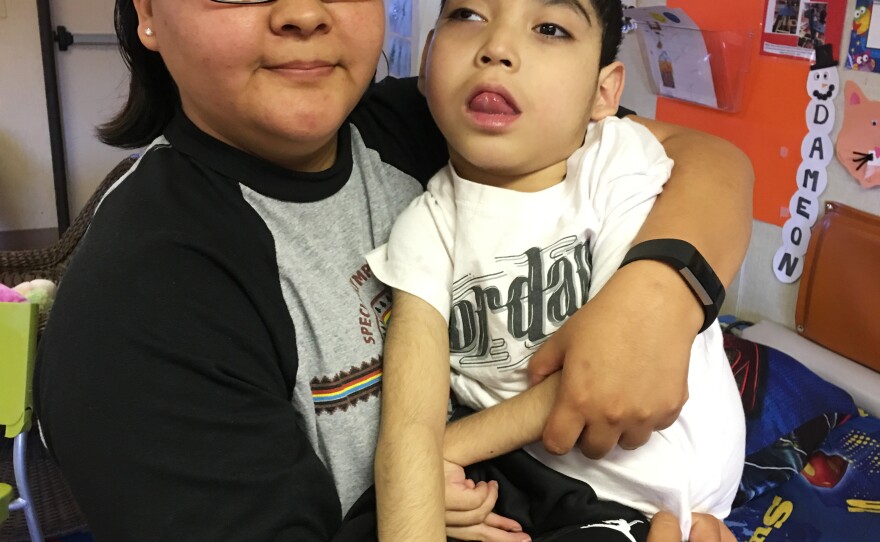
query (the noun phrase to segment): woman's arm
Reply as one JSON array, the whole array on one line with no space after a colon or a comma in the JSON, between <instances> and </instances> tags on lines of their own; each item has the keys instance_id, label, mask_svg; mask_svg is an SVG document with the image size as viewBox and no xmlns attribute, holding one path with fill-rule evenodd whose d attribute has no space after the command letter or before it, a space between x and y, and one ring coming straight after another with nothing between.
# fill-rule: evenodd
<instances>
[{"instance_id":1,"label":"woman's arm","mask_svg":"<svg viewBox=\"0 0 880 542\"><path fill-rule=\"evenodd\" d=\"M393 295L393 313L386 339L384 359L381 424L375 463L379 537L383 542L392 541L428 540L445 541L444 498L444 474L442 458L442 446L449 391L449 357L447 328L443 317L428 303L417 297L395 289Z\"/></svg>"},{"instance_id":2,"label":"woman's arm","mask_svg":"<svg viewBox=\"0 0 880 542\"><path fill-rule=\"evenodd\" d=\"M749 244L752 221L752 193L754 174L748 157L738 148L726 140L695 130L635 116L628 117L647 127L663 145L667 155L675 161L675 169L634 243L657 238L677 238L689 241L703 254L725 286L729 286L739 270ZM699 305L693 304L692 308L696 308L699 316Z\"/></svg>"},{"instance_id":3,"label":"woman's arm","mask_svg":"<svg viewBox=\"0 0 880 542\"><path fill-rule=\"evenodd\" d=\"M41 424L79 507L88 515L90 530L98 540L152 542L159 540L221 540L229 542L264 540L327 542L339 526L341 512L332 477L314 451L291 403L296 347L281 293L268 236L252 235L248 220L229 220L229 210L187 207L192 195L173 201L144 197L138 188L162 186L159 178L141 179L137 171L103 204L66 275L40 348L39 374L34 376ZM193 214L217 236L193 235L189 228ZM223 260L223 253L237 256Z\"/></svg>"},{"instance_id":4,"label":"woman's arm","mask_svg":"<svg viewBox=\"0 0 880 542\"><path fill-rule=\"evenodd\" d=\"M687 398L686 384L689 350L703 320L702 309L677 271L662 263L642 259L617 271L594 299L583 307L532 357L529 369L532 384L559 370L563 373L558 396L542 436L547 449L558 454L569 451L576 443L587 456L599 459L617 444L632 449L645 443L653 431L667 427L674 421ZM684 239L698 248L726 286L733 280L747 248L751 225L751 193L754 175L747 157L731 143L707 134L647 119L633 118L653 132L675 163L672 175L634 242L663 237Z\"/></svg>"}]
</instances>

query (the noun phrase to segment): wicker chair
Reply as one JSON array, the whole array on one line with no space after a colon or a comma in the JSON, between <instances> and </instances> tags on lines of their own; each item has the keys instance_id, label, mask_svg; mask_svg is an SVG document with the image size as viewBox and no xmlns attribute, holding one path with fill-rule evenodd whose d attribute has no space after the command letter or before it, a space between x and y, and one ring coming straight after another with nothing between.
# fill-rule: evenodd
<instances>
[{"instance_id":1,"label":"wicker chair","mask_svg":"<svg viewBox=\"0 0 880 542\"><path fill-rule=\"evenodd\" d=\"M120 162L105 178L68 229L55 244L45 249L0 252L0 283L10 286L38 278L45 278L59 284L70 260L89 225L97 205L108 190L134 163L135 157L129 157ZM29 434L30 445L27 449L27 470L38 519L46 539L84 530L86 526L85 519L74 501L58 467L41 444L40 438L35 427ZM29 541L29 536L23 514L11 514L0 526L0 540L7 542ZM12 440L0 438L0 479L7 482L13 479L12 458ZM42 316L39 323L39 333L45 328L47 316Z\"/></svg>"}]
</instances>

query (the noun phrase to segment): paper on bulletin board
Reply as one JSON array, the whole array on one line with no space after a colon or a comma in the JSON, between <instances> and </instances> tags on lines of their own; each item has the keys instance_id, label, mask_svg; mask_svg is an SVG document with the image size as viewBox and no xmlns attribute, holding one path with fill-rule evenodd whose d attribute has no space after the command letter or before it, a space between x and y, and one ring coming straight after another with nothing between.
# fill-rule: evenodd
<instances>
[{"instance_id":1,"label":"paper on bulletin board","mask_svg":"<svg viewBox=\"0 0 880 542\"><path fill-rule=\"evenodd\" d=\"M856 0L853 24L846 60L846 67L852 70L880 73L880 0Z\"/></svg>"},{"instance_id":2,"label":"paper on bulletin board","mask_svg":"<svg viewBox=\"0 0 880 542\"><path fill-rule=\"evenodd\" d=\"M683 10L662 7L628 9L627 16L639 22L635 30L642 44L653 87L659 95L697 103L714 108L718 106L707 47L700 29Z\"/></svg>"},{"instance_id":3,"label":"paper on bulletin board","mask_svg":"<svg viewBox=\"0 0 880 542\"><path fill-rule=\"evenodd\" d=\"M799 58L807 60L812 58L814 48L830 42L837 49L843 36L843 26L845 21L847 0L765 0L761 49L763 54Z\"/></svg>"},{"instance_id":4,"label":"paper on bulletin board","mask_svg":"<svg viewBox=\"0 0 880 542\"><path fill-rule=\"evenodd\" d=\"M734 113L719 111L674 100L658 98L656 119L690 127L728 139L745 152L751 161L755 171L753 214L756 219L782 227L790 216L789 204L801 159L801 144L805 134L804 113L810 100L804 90L804 83L810 70L809 62L799 62L762 54L756 41L751 49L749 69L744 81L742 108ZM668 6L683 8L701 28L757 31L765 16L766 0L741 0L733 10L718 10L718 3L704 0L668 0Z\"/></svg>"},{"instance_id":5,"label":"paper on bulletin board","mask_svg":"<svg viewBox=\"0 0 880 542\"><path fill-rule=\"evenodd\" d=\"M880 48L880 15L876 18L873 18L869 27L869 32L867 42L867 47L873 49ZM878 13L878 6L880 6L880 2L874 0L872 7L872 13Z\"/></svg>"}]
</instances>

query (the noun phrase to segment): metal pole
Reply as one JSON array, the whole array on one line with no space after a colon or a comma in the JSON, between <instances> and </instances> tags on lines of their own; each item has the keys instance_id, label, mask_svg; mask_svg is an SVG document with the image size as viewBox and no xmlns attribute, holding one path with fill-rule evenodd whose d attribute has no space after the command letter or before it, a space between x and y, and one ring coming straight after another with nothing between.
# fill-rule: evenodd
<instances>
[{"instance_id":1,"label":"metal pole","mask_svg":"<svg viewBox=\"0 0 880 542\"><path fill-rule=\"evenodd\" d=\"M70 224L70 218L68 198L68 186L66 161L56 62L54 48L54 39L49 0L37 0L38 18L45 86L54 182L57 219L59 236L67 230Z\"/></svg>"},{"instance_id":2,"label":"metal pole","mask_svg":"<svg viewBox=\"0 0 880 542\"><path fill-rule=\"evenodd\" d=\"M26 471L26 451L27 431L23 430L14 438L13 455L14 474L16 482L16 487L20 497L17 501L23 501L23 505L26 521L32 542L43 542L43 536L37 518L34 501L31 494Z\"/></svg>"}]
</instances>

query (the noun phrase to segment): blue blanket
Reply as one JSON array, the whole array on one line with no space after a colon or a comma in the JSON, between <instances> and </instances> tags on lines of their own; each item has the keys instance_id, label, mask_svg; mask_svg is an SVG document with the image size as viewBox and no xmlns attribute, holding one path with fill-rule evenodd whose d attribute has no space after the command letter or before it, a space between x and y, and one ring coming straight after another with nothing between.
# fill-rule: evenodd
<instances>
[{"instance_id":1,"label":"blue blanket","mask_svg":"<svg viewBox=\"0 0 880 542\"><path fill-rule=\"evenodd\" d=\"M868 416L852 418L832 430L823 443L812 453L801 471L782 484L767 491L762 495L733 510L726 522L740 542L784 541L799 542L875 542L880 539L880 419Z\"/></svg>"},{"instance_id":2,"label":"blue blanket","mask_svg":"<svg viewBox=\"0 0 880 542\"><path fill-rule=\"evenodd\" d=\"M875 542L880 539L880 418L860 415L850 396L843 390L823 380L796 360L777 350L726 335L725 346L740 387L747 416L747 458L741 485L734 509L726 522L740 542L784 541L801 542ZM739 374L751 375L751 384ZM748 390L761 390L750 395Z\"/></svg>"}]
</instances>

